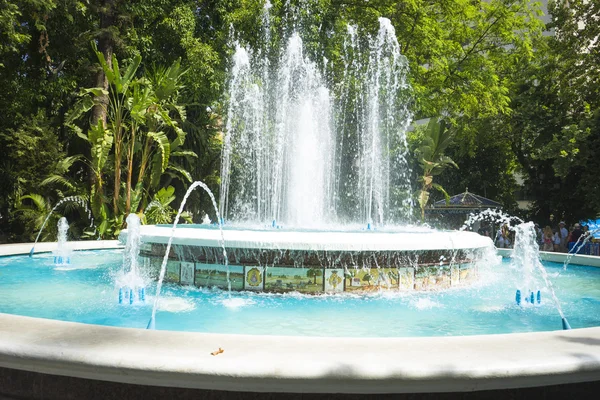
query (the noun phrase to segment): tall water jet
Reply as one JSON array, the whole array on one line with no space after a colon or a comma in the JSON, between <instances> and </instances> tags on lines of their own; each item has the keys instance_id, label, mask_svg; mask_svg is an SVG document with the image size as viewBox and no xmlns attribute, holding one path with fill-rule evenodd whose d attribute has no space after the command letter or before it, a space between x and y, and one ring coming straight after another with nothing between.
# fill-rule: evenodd
<instances>
[{"instance_id":1,"label":"tall water jet","mask_svg":"<svg viewBox=\"0 0 600 400\"><path fill-rule=\"evenodd\" d=\"M154 299L151 317L147 327L147 329L155 329L156 312L158 308L162 286L166 271L166 267L168 260L173 239L180 217L183 212L187 199L194 189L201 186L208 194L215 210L219 227L221 240L222 256L224 264L227 270L227 280L229 292L231 292L231 284L229 274L229 267L227 253L225 247L225 241L222 226L222 220L213 194L206 184L201 181L196 181L189 187L181 203L177 214L175 218L167 244L161 267L156 289L155 299Z\"/></svg>"},{"instance_id":2,"label":"tall water jet","mask_svg":"<svg viewBox=\"0 0 600 400\"><path fill-rule=\"evenodd\" d=\"M141 223L140 218L133 213L128 215L126 219L127 227L127 238L123 256L122 268L116 279L116 285L119 290L119 303L122 303L124 297L128 298L128 302L131 304L136 300L142 303L145 299L145 287L146 285L144 277L140 274L138 260L141 242L140 237L140 229Z\"/></svg>"},{"instance_id":3,"label":"tall water jet","mask_svg":"<svg viewBox=\"0 0 600 400\"><path fill-rule=\"evenodd\" d=\"M412 117L407 108L407 99L399 98L399 93L407 88L406 76L408 69L407 59L400 54L400 47L396 37L395 30L388 18L379 18L380 27L377 36L371 41L365 92L367 96L363 108L363 131L360 136L360 148L359 193L361 193L361 218L370 222L383 223L390 220L407 220L411 213L411 203L410 170L406 159L407 153L407 145L405 133ZM398 215L393 215L394 210L398 210ZM392 187L397 193L391 193Z\"/></svg>"},{"instance_id":4,"label":"tall water jet","mask_svg":"<svg viewBox=\"0 0 600 400\"><path fill-rule=\"evenodd\" d=\"M406 221L411 213L410 169L407 164L405 132L411 120L411 115L406 106L408 90L406 78L408 67L407 61L400 53L394 29L389 20L381 18L378 35L369 38L366 45L357 39L357 29L350 26L344 72L341 82L328 82L319 64L306 55L301 32L295 31L282 41L283 49L269 49L269 40L261 47L254 49L235 42L227 96L228 104L222 156L220 212L227 219L265 223L276 220L292 226L312 226L336 222L388 223ZM267 6L263 20L268 33L270 24Z\"/></svg>"},{"instance_id":5,"label":"tall water jet","mask_svg":"<svg viewBox=\"0 0 600 400\"><path fill-rule=\"evenodd\" d=\"M58 229L57 240L57 248L54 252L54 265L63 265L70 264L70 258L71 250L67 244L67 237L69 226L67 219L65 217L61 217L57 225Z\"/></svg>"},{"instance_id":6,"label":"tall water jet","mask_svg":"<svg viewBox=\"0 0 600 400\"><path fill-rule=\"evenodd\" d=\"M531 293L532 298L531 302L533 303L533 292L537 292L538 289L536 281L536 270L541 275L544 284L548 290L555 304L557 310L561 318L563 329L571 329L571 328L563 312L559 301L555 293L554 288L543 265L542 264L539 257L539 246L536 240L536 234L533 222L521 223L515 227L515 244L512 257L516 266L523 272L522 286L524 290L520 291L526 295Z\"/></svg>"},{"instance_id":7,"label":"tall water jet","mask_svg":"<svg viewBox=\"0 0 600 400\"><path fill-rule=\"evenodd\" d=\"M64 198L55 204L55 205L45 218L41 227L36 237L34 244L31 249L29 255L31 257L35 251L35 247L39 239L41 234L47 223L52 214L56 211L57 208L63 204L68 202L72 202L76 204L85 209L87 216L90 221L90 227L94 226L93 225L93 218L90 210L87 206L86 202L78 196L70 196Z\"/></svg>"}]
</instances>

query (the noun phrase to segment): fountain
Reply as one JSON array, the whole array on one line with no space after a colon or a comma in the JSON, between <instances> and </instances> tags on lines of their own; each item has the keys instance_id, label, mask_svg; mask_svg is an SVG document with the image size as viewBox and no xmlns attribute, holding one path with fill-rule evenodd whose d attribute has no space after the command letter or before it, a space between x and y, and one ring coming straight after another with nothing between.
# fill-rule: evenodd
<instances>
[{"instance_id":1,"label":"fountain","mask_svg":"<svg viewBox=\"0 0 600 400\"><path fill-rule=\"evenodd\" d=\"M270 392L269 397L299 393L308 398L313 393L351 394L418 393L448 393L456 398L480 390L494 390L497 397L557 394L567 398L593 380L595 393L600 369L600 335L598 271L583 268L556 282L565 310L576 326L588 329L552 332L560 327L551 298L562 316L562 308L531 244L530 225L518 226L515 257L499 266L488 260L499 261L490 239L467 231L450 232L409 225L412 205L404 133L411 118L406 106L406 62L399 52L389 20L379 19L379 31L372 36L355 26L349 26L342 53L345 68L341 82L332 82L318 57L306 51L300 32L284 29L281 49L250 49L238 40L231 68L219 205L202 181L190 185L172 226L140 226L136 216L128 216L124 259L117 253L91 252L91 263L107 266L69 272L35 266L36 258L0 257L1 278L0 315L0 380L9 384L8 397L25 397L23 387L9 387L36 379L53 381L43 388L62 393L78 391L74 398L89 398L106 391L142 397L155 390L167 397L244 396L238 392ZM177 225L189 194L198 186L206 190L215 208L215 225L206 217L201 225ZM269 42L269 2L263 17L265 42ZM156 295L144 304L146 287L151 293L156 275ZM116 275L121 304L116 303L112 272ZM494 266L480 271L494 279L477 279L480 265ZM160 330L123 329L153 327L158 316ZM477 357L464 350L477 348ZM23 297L22 292L44 294Z\"/></svg>"},{"instance_id":2,"label":"fountain","mask_svg":"<svg viewBox=\"0 0 600 400\"><path fill-rule=\"evenodd\" d=\"M152 270L160 270L158 293L164 281L234 290L316 293L386 290L432 290L467 284L477 276L477 263L492 246L491 240L470 232L445 232L407 225L412 215L411 171L407 161L406 131L413 117L406 106L409 89L407 82L408 64L400 52L394 28L387 18L379 18L379 30L374 36L355 26L348 26L344 47L344 76L336 85L325 77L323 67L307 55L301 34L294 28L282 42L281 48L260 47L251 49L235 39L227 96L228 104L222 153L221 186L217 221L221 222L221 216L228 221L225 233L205 223L175 230L175 226L141 226L142 257ZM263 15L263 33L270 33L269 4ZM230 258L222 249L225 238ZM170 255L171 245L177 249Z\"/></svg>"},{"instance_id":3,"label":"fountain","mask_svg":"<svg viewBox=\"0 0 600 400\"><path fill-rule=\"evenodd\" d=\"M69 227L67 219L65 217L61 217L58 223L57 248L54 252L54 265L66 265L70 264L70 260L71 250L67 244L67 235Z\"/></svg>"},{"instance_id":4,"label":"fountain","mask_svg":"<svg viewBox=\"0 0 600 400\"><path fill-rule=\"evenodd\" d=\"M140 250L140 228L141 224L140 219L136 214L132 213L127 216L126 220L128 233L126 239L125 249L124 249L122 266L115 280L119 292L118 296L119 304L125 302L131 304L135 302L145 302L145 297L146 279L139 269L138 258Z\"/></svg>"},{"instance_id":5,"label":"fountain","mask_svg":"<svg viewBox=\"0 0 600 400\"><path fill-rule=\"evenodd\" d=\"M90 227L94 226L93 225L93 218L91 212L87 206L86 202L78 196L70 196L62 199L58 202L55 205L45 218L41 227L37 235L33 245L29 253L30 257L33 256L35 249L37 243L43 230L52 214L58 209L58 207L65 203L70 202L74 203L78 205L84 209L87 213L87 217L90 222Z\"/></svg>"}]
</instances>

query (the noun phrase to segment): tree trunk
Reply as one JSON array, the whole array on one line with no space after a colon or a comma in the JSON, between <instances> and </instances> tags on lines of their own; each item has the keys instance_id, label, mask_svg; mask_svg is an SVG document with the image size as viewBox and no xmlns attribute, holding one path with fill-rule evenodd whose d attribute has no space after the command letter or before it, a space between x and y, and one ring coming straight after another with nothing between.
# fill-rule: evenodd
<instances>
[{"instance_id":1,"label":"tree trunk","mask_svg":"<svg viewBox=\"0 0 600 400\"><path fill-rule=\"evenodd\" d=\"M112 67L112 58L114 43L112 36L108 28L112 27L115 23L114 10L114 4L115 0L100 0L98 6L98 10L100 22L100 33L97 39L98 43L98 51L102 53L109 67ZM109 99L107 95L102 95L97 98L99 104L95 105L92 109L91 122L92 126L96 126L100 120L105 129L107 126L107 112L109 103ZM95 75L95 86L108 90L109 85L107 79L101 66ZM88 174L90 186L95 188L98 183L98 178L95 172L90 170ZM103 196L98 190L97 196ZM98 171L98 174L102 174L102 171Z\"/></svg>"},{"instance_id":2,"label":"tree trunk","mask_svg":"<svg viewBox=\"0 0 600 400\"><path fill-rule=\"evenodd\" d=\"M126 190L126 204L125 215L129 214L131 207L131 193L132 181L133 165L133 161L135 142L135 124L132 124L131 131L130 146L128 152L128 164Z\"/></svg>"}]
</instances>

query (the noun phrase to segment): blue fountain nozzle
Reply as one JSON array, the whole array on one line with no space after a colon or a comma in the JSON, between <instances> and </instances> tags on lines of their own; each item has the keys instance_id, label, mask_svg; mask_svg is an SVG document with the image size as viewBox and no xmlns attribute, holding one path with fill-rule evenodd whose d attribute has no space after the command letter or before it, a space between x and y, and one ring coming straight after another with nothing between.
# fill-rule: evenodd
<instances>
[{"instance_id":1,"label":"blue fountain nozzle","mask_svg":"<svg viewBox=\"0 0 600 400\"><path fill-rule=\"evenodd\" d=\"M570 330L572 329L566 318L567 317L563 317L562 320L562 324L563 330Z\"/></svg>"},{"instance_id":2,"label":"blue fountain nozzle","mask_svg":"<svg viewBox=\"0 0 600 400\"><path fill-rule=\"evenodd\" d=\"M150 320L148 324L146 329L149 330L155 330L155 319L153 315Z\"/></svg>"},{"instance_id":3,"label":"blue fountain nozzle","mask_svg":"<svg viewBox=\"0 0 600 400\"><path fill-rule=\"evenodd\" d=\"M534 292L531 292L530 297L530 301L532 305L535 304L535 299Z\"/></svg>"},{"instance_id":4,"label":"blue fountain nozzle","mask_svg":"<svg viewBox=\"0 0 600 400\"><path fill-rule=\"evenodd\" d=\"M223 225L225 224L224 219L222 216L220 219L220 224Z\"/></svg>"},{"instance_id":5,"label":"blue fountain nozzle","mask_svg":"<svg viewBox=\"0 0 600 400\"><path fill-rule=\"evenodd\" d=\"M519 290L516 291L516 295L515 297L517 305L520 305L521 303L521 291Z\"/></svg>"},{"instance_id":6,"label":"blue fountain nozzle","mask_svg":"<svg viewBox=\"0 0 600 400\"><path fill-rule=\"evenodd\" d=\"M541 302L541 292L539 289L537 292L537 303L540 304Z\"/></svg>"},{"instance_id":7,"label":"blue fountain nozzle","mask_svg":"<svg viewBox=\"0 0 600 400\"><path fill-rule=\"evenodd\" d=\"M141 289L140 287L139 293L139 297L142 302L145 302L145 289L143 286Z\"/></svg>"},{"instance_id":8,"label":"blue fountain nozzle","mask_svg":"<svg viewBox=\"0 0 600 400\"><path fill-rule=\"evenodd\" d=\"M29 253L29 257L33 257L32 256L34 253L34 248L33 246Z\"/></svg>"},{"instance_id":9,"label":"blue fountain nozzle","mask_svg":"<svg viewBox=\"0 0 600 400\"><path fill-rule=\"evenodd\" d=\"M119 304L122 304L123 300L123 288L120 288L119 291L119 297L118 295Z\"/></svg>"},{"instance_id":10,"label":"blue fountain nozzle","mask_svg":"<svg viewBox=\"0 0 600 400\"><path fill-rule=\"evenodd\" d=\"M132 303L133 305L134 297L133 289L130 289L129 292L129 302L130 306Z\"/></svg>"},{"instance_id":11,"label":"blue fountain nozzle","mask_svg":"<svg viewBox=\"0 0 600 400\"><path fill-rule=\"evenodd\" d=\"M272 227L275 228L276 228L277 225L276 222L275 218L272 222Z\"/></svg>"},{"instance_id":12,"label":"blue fountain nozzle","mask_svg":"<svg viewBox=\"0 0 600 400\"><path fill-rule=\"evenodd\" d=\"M367 230L371 230L371 223L368 223L367 226Z\"/></svg>"}]
</instances>

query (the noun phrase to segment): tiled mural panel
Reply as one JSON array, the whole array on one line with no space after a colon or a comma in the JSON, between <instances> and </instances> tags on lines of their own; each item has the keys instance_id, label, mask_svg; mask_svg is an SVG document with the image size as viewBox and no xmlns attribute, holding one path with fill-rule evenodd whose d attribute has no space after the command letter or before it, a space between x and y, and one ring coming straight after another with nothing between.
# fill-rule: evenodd
<instances>
[{"instance_id":1,"label":"tiled mural panel","mask_svg":"<svg viewBox=\"0 0 600 400\"><path fill-rule=\"evenodd\" d=\"M281 292L296 291L302 293L318 293L323 292L323 268L305 268L283 267L270 267L266 269L265 291Z\"/></svg>"},{"instance_id":2,"label":"tiled mural panel","mask_svg":"<svg viewBox=\"0 0 600 400\"><path fill-rule=\"evenodd\" d=\"M477 270L473 264L463 263L452 265L432 265L412 267L404 266L397 268L334 268L312 267L267 267L255 265L229 265L229 278L232 290L245 290L275 292L297 292L310 294L352 292L375 292L383 290L418 291L440 290L455 286L467 284L478 278ZM165 281L185 285L195 285L201 287L215 287L227 290L227 269L224 265L182 261L170 259L167 264ZM145 254L141 256L140 263L153 279L158 279L162 258Z\"/></svg>"},{"instance_id":3,"label":"tiled mural panel","mask_svg":"<svg viewBox=\"0 0 600 400\"><path fill-rule=\"evenodd\" d=\"M223 265L211 264L195 263L195 274L194 285L201 287L215 287L223 289L228 289L227 274L227 267ZM243 282L244 276L243 266L231 265L229 267L229 282L230 280L232 290L243 290L244 288Z\"/></svg>"}]
</instances>

